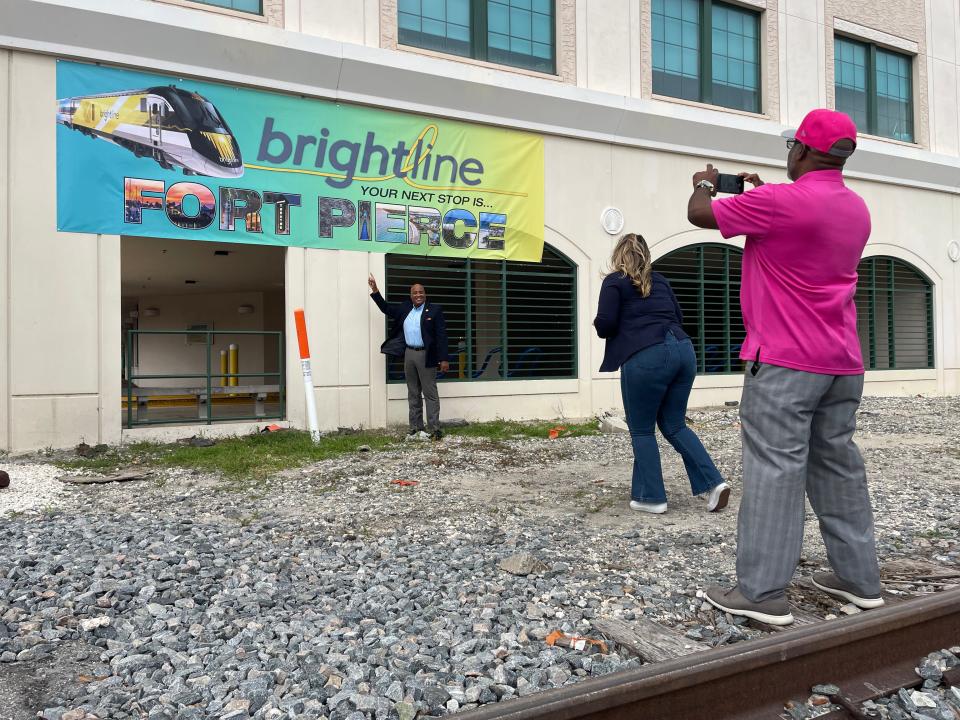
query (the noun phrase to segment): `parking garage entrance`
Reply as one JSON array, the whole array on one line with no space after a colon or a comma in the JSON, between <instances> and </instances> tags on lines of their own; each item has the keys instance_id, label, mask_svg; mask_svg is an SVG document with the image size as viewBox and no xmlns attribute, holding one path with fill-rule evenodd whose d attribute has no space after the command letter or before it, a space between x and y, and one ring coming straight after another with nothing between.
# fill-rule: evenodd
<instances>
[{"instance_id":1,"label":"parking garage entrance","mask_svg":"<svg viewBox=\"0 0 960 720\"><path fill-rule=\"evenodd\" d=\"M285 414L284 339L284 274L285 248L256 245L189 241L125 236L121 240L123 355L122 393L123 427L167 424L209 424L226 421L281 419Z\"/></svg>"}]
</instances>

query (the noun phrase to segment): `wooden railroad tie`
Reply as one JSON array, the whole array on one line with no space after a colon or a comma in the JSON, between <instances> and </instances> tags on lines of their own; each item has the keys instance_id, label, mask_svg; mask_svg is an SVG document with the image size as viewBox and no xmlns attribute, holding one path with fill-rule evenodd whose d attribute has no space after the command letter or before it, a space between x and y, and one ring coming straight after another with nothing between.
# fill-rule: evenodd
<instances>
[{"instance_id":1,"label":"wooden railroad tie","mask_svg":"<svg viewBox=\"0 0 960 720\"><path fill-rule=\"evenodd\" d=\"M613 618L602 618L593 622L593 627L611 641L629 650L645 662L654 663L711 649L709 645L685 637L649 619L642 618L629 622Z\"/></svg>"}]
</instances>

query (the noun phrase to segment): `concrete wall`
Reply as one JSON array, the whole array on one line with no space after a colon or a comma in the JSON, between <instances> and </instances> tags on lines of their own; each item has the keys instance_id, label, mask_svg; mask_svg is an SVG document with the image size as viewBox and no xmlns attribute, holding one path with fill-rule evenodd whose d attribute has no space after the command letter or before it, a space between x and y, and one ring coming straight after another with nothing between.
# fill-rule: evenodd
<instances>
[{"instance_id":1,"label":"concrete wall","mask_svg":"<svg viewBox=\"0 0 960 720\"><path fill-rule=\"evenodd\" d=\"M936 152L954 155L960 154L960 75L957 70L960 59L960 4L953 0L927 0L929 18L925 31L929 108L929 133L930 149Z\"/></svg>"},{"instance_id":2,"label":"concrete wall","mask_svg":"<svg viewBox=\"0 0 960 720\"><path fill-rule=\"evenodd\" d=\"M477 66L405 51L383 49L383 6L369 0L346 3L285 0L282 28L165 3L134 0L120 6L101 0L10 1L0 7L0 49L0 72L0 415L0 448L18 450L120 439L120 238L55 232L55 125L44 121L56 101L54 52L325 97L532 130L545 134L546 241L578 264L578 379L552 381L462 383L441 386L444 417L583 417L620 404L617 376L597 372L604 345L590 331L600 280L613 241L598 224L602 208L615 205L625 213L627 229L643 232L657 257L695 242L721 241L715 232L692 229L684 218L691 174L710 160L726 171L755 170L769 181L784 180L781 124L796 123L810 107L829 103L832 67L828 48L837 19L916 44L919 52L918 146L864 138L850 168L850 184L867 199L875 222L868 253L898 257L919 268L935 285L936 370L868 372L868 393L960 392L960 268L947 257L947 243L960 237L960 137L957 126L958 3L947 0L910 0L908 19L873 10L893 4L818 0L764 0L767 58L763 115L750 115L650 98L645 3L608 0L560 4L574 16L574 70L569 77L546 79L511 70ZM384 276L383 255L291 248L286 255L284 315L289 322L294 308L306 307L313 355L314 386L324 428L404 422L406 412L403 386L387 386L382 355L383 320L367 296L366 275ZM692 403L710 404L739 397L739 376L699 377ZM286 350L290 421L302 427L305 413L296 344L291 337ZM43 21L52 7L62 22ZM134 40L126 29L143 28Z\"/></svg>"},{"instance_id":3,"label":"concrete wall","mask_svg":"<svg viewBox=\"0 0 960 720\"><path fill-rule=\"evenodd\" d=\"M140 309L139 329L144 331L155 330L184 330L193 325L208 324L212 326L214 333L211 351L211 371L217 373L220 366L219 351L228 349L230 344L237 344L239 349L239 371L243 373L265 371L265 346L269 342L272 348L276 341L257 335L230 334L227 330L266 330L264 294L259 292L238 292L209 295L195 294L184 295L142 296L137 298ZM206 340L199 335L197 343L188 343L185 335L156 335L144 334L139 337L139 365L134 370L135 374L190 374L206 372ZM202 385L202 380L184 379L137 380L140 387L196 387ZM264 383L263 377L238 378L239 385ZM237 307L242 304L251 305L254 311L249 314L237 314ZM149 317L144 315L143 309L148 307L159 309L159 315Z\"/></svg>"},{"instance_id":4,"label":"concrete wall","mask_svg":"<svg viewBox=\"0 0 960 720\"><path fill-rule=\"evenodd\" d=\"M10 429L9 356L10 297L9 283L10 213L9 156L11 108L10 79L11 53L7 51L0 51L0 451L10 447Z\"/></svg>"},{"instance_id":5,"label":"concrete wall","mask_svg":"<svg viewBox=\"0 0 960 720\"><path fill-rule=\"evenodd\" d=\"M339 0L285 0L286 28L307 34L325 37L362 45L379 45L379 29L380 13L377 0L352 0L352 2L343 2Z\"/></svg>"},{"instance_id":6,"label":"concrete wall","mask_svg":"<svg viewBox=\"0 0 960 720\"><path fill-rule=\"evenodd\" d=\"M6 203L4 295L6 332L2 333L6 347L6 431L2 447L30 448L119 440L120 314L119 269L119 237L56 233L55 228L55 127L36 120L49 114L54 102L55 61L39 55L5 52L4 130Z\"/></svg>"}]
</instances>

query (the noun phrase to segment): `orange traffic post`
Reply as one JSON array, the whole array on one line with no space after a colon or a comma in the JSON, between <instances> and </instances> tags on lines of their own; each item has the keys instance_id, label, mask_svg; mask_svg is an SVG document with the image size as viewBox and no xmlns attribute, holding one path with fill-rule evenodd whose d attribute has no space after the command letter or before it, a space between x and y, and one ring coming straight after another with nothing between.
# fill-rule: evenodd
<instances>
[{"instance_id":1,"label":"orange traffic post","mask_svg":"<svg viewBox=\"0 0 960 720\"><path fill-rule=\"evenodd\" d=\"M304 310L301 308L294 311L295 322L304 383L308 421L311 435L314 442L319 442L319 433L315 395L313 384L308 338L306 327Z\"/></svg>"}]
</instances>

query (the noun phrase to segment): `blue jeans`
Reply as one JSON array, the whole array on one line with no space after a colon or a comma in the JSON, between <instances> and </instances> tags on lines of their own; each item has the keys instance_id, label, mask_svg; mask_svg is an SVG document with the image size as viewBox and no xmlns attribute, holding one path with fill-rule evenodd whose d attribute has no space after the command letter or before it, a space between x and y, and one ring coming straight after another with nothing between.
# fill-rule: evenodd
<instances>
[{"instance_id":1,"label":"blue jeans","mask_svg":"<svg viewBox=\"0 0 960 720\"><path fill-rule=\"evenodd\" d=\"M722 477L696 434L686 426L685 415L689 396L697 371L696 356L690 339L679 340L668 330L663 343L648 347L632 355L621 368L621 388L627 423L631 434L634 456L631 496L633 500L646 503L664 503L666 499L659 452L654 428L658 426L664 436L682 457L694 496L707 492L722 482Z\"/></svg>"}]
</instances>

